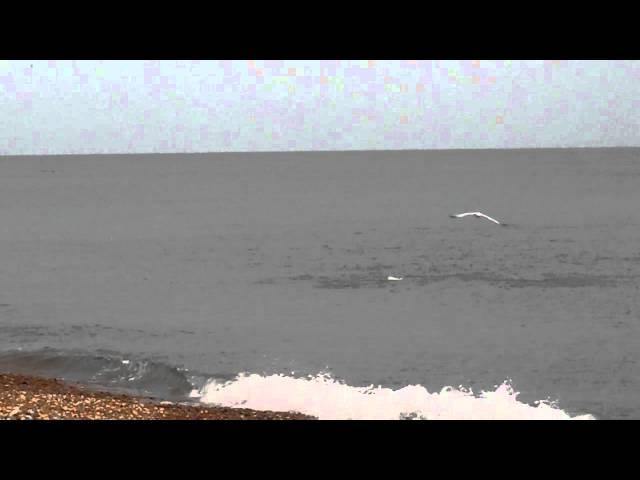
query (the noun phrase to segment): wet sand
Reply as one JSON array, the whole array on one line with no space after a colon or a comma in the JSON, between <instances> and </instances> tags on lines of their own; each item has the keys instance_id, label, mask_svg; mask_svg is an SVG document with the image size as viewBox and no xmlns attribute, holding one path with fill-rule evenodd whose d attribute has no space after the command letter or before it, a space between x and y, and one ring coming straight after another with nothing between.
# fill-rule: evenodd
<instances>
[{"instance_id":1,"label":"wet sand","mask_svg":"<svg viewBox=\"0 0 640 480\"><path fill-rule=\"evenodd\" d=\"M215 407L194 406L162 403L158 400L95 391L65 383L59 380L32 376L0 374L0 420L302 420L314 418L299 414Z\"/></svg>"}]
</instances>

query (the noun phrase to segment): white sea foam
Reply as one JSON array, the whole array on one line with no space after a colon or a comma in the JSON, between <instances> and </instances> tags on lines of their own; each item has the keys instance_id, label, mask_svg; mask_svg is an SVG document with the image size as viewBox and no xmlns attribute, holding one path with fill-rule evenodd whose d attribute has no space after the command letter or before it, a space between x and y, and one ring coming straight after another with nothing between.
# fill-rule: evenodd
<instances>
[{"instance_id":1,"label":"white sea foam","mask_svg":"<svg viewBox=\"0 0 640 480\"><path fill-rule=\"evenodd\" d=\"M506 382L492 390L476 396L469 390L447 387L436 393L431 393L419 385L412 385L396 390L379 387L353 387L338 381L325 374L304 378L281 375L262 376L255 374L242 374L230 382L209 381L201 390L194 390L191 395L204 403L224 406L277 411L295 411L323 419L395 419L406 418L429 419L518 419L565 420L571 419L592 420L594 416L584 415L572 417L566 412L547 402L539 402L535 407L517 400L518 393Z\"/></svg>"}]
</instances>

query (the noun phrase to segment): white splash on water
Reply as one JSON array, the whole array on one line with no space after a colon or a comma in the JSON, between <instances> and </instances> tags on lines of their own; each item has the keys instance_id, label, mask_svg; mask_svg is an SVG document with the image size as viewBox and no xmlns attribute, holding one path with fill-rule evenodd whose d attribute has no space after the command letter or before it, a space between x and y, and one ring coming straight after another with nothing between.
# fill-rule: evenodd
<instances>
[{"instance_id":1,"label":"white splash on water","mask_svg":"<svg viewBox=\"0 0 640 480\"><path fill-rule=\"evenodd\" d=\"M436 393L430 393L421 385L411 385L396 390L380 387L353 387L340 382L325 374L304 378L280 375L241 374L232 381L222 382L211 381L200 390L193 390L190 397L199 398L201 402L229 407L239 407L257 410L286 411L298 412L316 417L322 420L329 419L391 420L403 418L454 420L472 419L483 420L499 419L582 420L594 420L592 415L571 416L554 405L543 401L534 406L517 401L517 394L508 383L503 383L493 391L483 392L477 396L470 390L447 387Z\"/></svg>"}]
</instances>

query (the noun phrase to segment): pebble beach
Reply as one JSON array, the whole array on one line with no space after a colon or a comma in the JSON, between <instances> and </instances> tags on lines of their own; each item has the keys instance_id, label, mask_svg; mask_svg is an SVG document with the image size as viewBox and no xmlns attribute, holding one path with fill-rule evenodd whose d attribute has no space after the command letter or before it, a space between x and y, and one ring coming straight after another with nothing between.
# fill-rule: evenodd
<instances>
[{"instance_id":1,"label":"pebble beach","mask_svg":"<svg viewBox=\"0 0 640 480\"><path fill-rule=\"evenodd\" d=\"M218 407L177 404L139 397L95 391L66 383L57 379L20 375L0 374L0 420L7 420L302 420L314 418L301 414Z\"/></svg>"}]
</instances>

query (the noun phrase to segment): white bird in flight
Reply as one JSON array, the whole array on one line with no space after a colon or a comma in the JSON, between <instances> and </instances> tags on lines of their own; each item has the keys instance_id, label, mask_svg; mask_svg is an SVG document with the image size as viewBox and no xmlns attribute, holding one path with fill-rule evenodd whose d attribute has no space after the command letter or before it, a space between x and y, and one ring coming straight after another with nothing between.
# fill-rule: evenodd
<instances>
[{"instance_id":1,"label":"white bird in flight","mask_svg":"<svg viewBox=\"0 0 640 480\"><path fill-rule=\"evenodd\" d=\"M478 218L485 218L499 225L501 225L501 223L495 219L484 214L480 212L465 212L467 213L463 213L454 215L450 215L451 218L462 218L468 216L474 216Z\"/></svg>"},{"instance_id":2,"label":"white bird in flight","mask_svg":"<svg viewBox=\"0 0 640 480\"><path fill-rule=\"evenodd\" d=\"M400 277L388 276L388 280L391 281L399 281L403 280L403 277Z\"/></svg>"}]
</instances>

